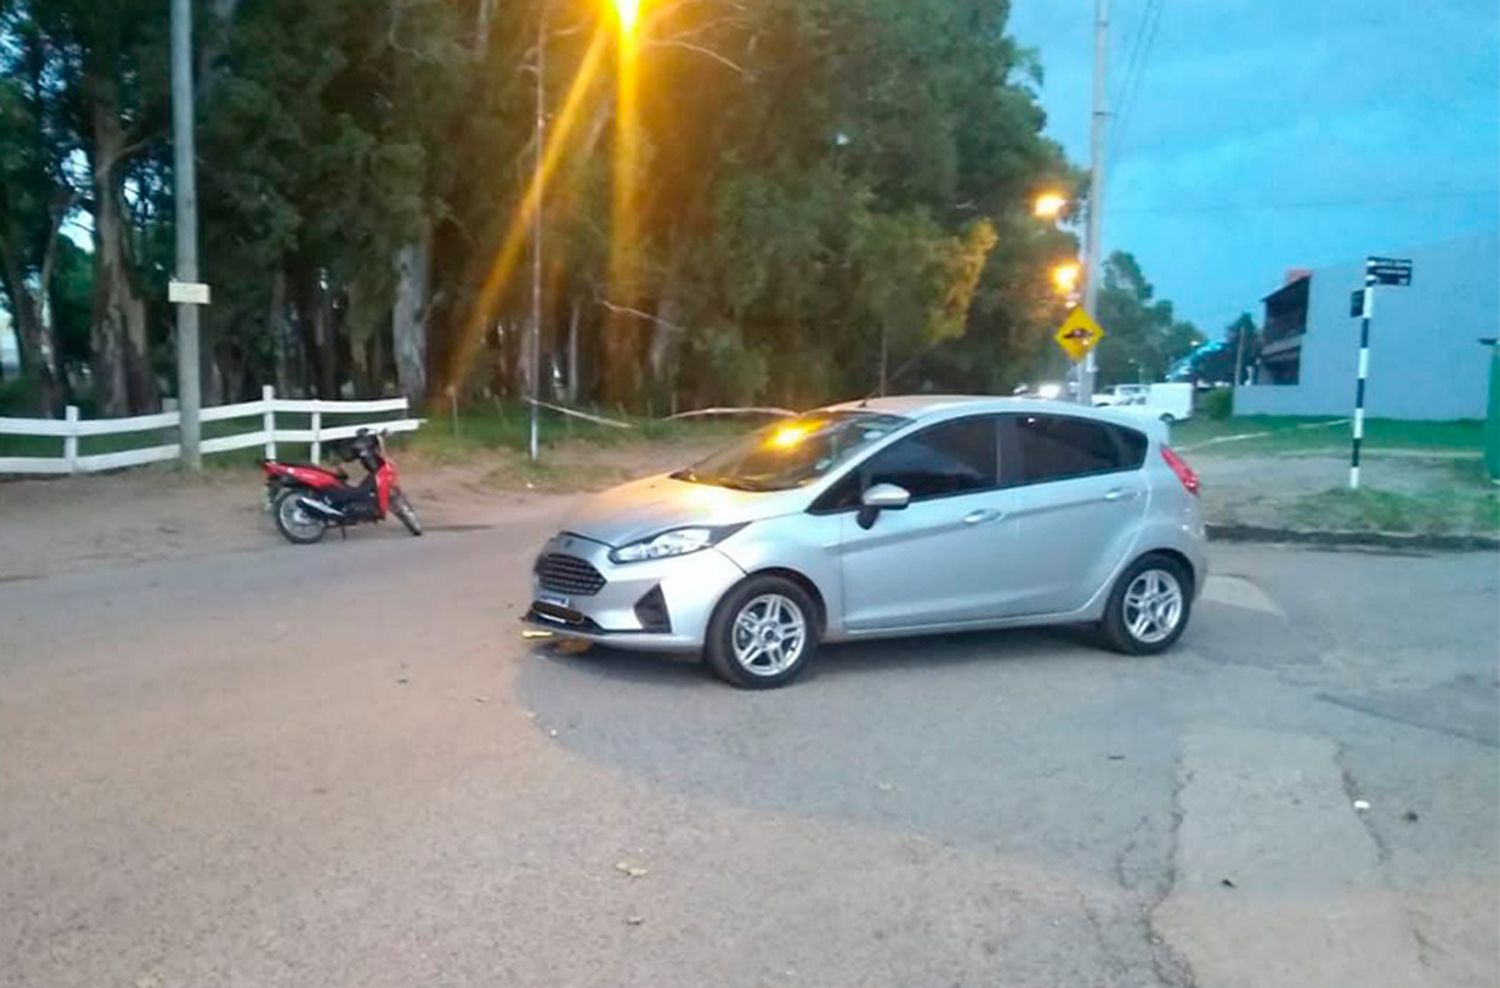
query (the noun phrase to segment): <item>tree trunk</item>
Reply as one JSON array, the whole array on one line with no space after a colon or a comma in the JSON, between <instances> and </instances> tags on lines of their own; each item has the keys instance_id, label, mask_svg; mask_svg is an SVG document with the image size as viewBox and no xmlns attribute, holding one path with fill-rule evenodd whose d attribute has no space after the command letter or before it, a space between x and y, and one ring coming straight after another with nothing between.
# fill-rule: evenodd
<instances>
[{"instance_id":1,"label":"tree trunk","mask_svg":"<svg viewBox=\"0 0 1500 988\"><path fill-rule=\"evenodd\" d=\"M279 264L272 278L270 305L266 323L273 343L273 381L277 395L288 396L292 394L291 379L292 342L286 317L286 277L284 269Z\"/></svg>"},{"instance_id":2,"label":"tree trunk","mask_svg":"<svg viewBox=\"0 0 1500 988\"><path fill-rule=\"evenodd\" d=\"M330 292L324 282L324 273L315 270L311 287L312 303L312 340L317 372L316 389L319 398L336 399L338 395L337 340L332 317Z\"/></svg>"},{"instance_id":3,"label":"tree trunk","mask_svg":"<svg viewBox=\"0 0 1500 988\"><path fill-rule=\"evenodd\" d=\"M582 307L580 300L575 297L572 302L569 323L567 347L567 362L568 372L566 394L568 404L574 405L578 402L580 387L579 345L579 336Z\"/></svg>"},{"instance_id":4,"label":"tree trunk","mask_svg":"<svg viewBox=\"0 0 1500 988\"><path fill-rule=\"evenodd\" d=\"M392 340L400 390L415 404L425 397L427 382L427 328L432 239L430 226L425 226L420 240L402 247L395 260L397 275L396 297L392 310Z\"/></svg>"},{"instance_id":5,"label":"tree trunk","mask_svg":"<svg viewBox=\"0 0 1500 988\"><path fill-rule=\"evenodd\" d=\"M656 318L653 322L648 359L651 380L659 387L673 388L676 378L676 356L682 340L681 319L681 307L673 297L666 295L659 301Z\"/></svg>"},{"instance_id":6,"label":"tree trunk","mask_svg":"<svg viewBox=\"0 0 1500 988\"><path fill-rule=\"evenodd\" d=\"M127 225L122 203L120 166L127 149L127 136L120 121L113 79L92 73L88 80L93 139L94 233L94 295L91 333L96 398L101 415L116 416L151 410L158 402L157 388L149 366L145 303L134 287L127 240Z\"/></svg>"},{"instance_id":7,"label":"tree trunk","mask_svg":"<svg viewBox=\"0 0 1500 988\"><path fill-rule=\"evenodd\" d=\"M473 53L475 58L483 58L487 49L492 20L497 0L479 0L476 17Z\"/></svg>"},{"instance_id":8,"label":"tree trunk","mask_svg":"<svg viewBox=\"0 0 1500 988\"><path fill-rule=\"evenodd\" d=\"M18 344L21 373L33 381L36 389L32 410L38 414L50 416L55 414L56 381L53 358L37 300L26 284L17 258L7 240L0 239L0 280L9 301Z\"/></svg>"}]
</instances>

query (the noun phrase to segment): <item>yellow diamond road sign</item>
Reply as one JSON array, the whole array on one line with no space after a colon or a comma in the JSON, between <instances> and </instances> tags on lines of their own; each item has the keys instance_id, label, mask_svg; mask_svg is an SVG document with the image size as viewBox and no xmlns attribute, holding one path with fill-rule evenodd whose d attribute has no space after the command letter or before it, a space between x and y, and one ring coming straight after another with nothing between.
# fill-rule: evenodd
<instances>
[{"instance_id":1,"label":"yellow diamond road sign","mask_svg":"<svg viewBox=\"0 0 1500 988\"><path fill-rule=\"evenodd\" d=\"M1100 341L1104 335L1104 331L1090 314L1081 306L1076 306L1055 335L1055 340L1068 357L1075 362L1081 361Z\"/></svg>"}]
</instances>

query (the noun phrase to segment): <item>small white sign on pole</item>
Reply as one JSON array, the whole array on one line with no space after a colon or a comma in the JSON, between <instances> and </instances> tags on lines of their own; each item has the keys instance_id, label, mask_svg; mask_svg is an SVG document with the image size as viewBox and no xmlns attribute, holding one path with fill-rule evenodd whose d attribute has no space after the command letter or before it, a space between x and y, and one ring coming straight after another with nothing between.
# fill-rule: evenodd
<instances>
[{"instance_id":1,"label":"small white sign on pole","mask_svg":"<svg viewBox=\"0 0 1500 988\"><path fill-rule=\"evenodd\" d=\"M210 304L210 286L204 283L192 282L181 282L173 280L168 283L168 301L174 303L205 305Z\"/></svg>"}]
</instances>

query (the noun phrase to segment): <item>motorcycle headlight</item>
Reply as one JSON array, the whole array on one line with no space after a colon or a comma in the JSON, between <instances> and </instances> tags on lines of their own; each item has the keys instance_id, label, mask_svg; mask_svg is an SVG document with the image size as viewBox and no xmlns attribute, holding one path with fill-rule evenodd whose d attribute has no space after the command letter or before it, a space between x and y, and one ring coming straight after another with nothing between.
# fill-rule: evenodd
<instances>
[{"instance_id":1,"label":"motorcycle headlight","mask_svg":"<svg viewBox=\"0 0 1500 988\"><path fill-rule=\"evenodd\" d=\"M627 563L645 561L689 554L713 546L743 528L745 524L722 526L693 526L674 529L613 549L609 555L614 563Z\"/></svg>"}]
</instances>

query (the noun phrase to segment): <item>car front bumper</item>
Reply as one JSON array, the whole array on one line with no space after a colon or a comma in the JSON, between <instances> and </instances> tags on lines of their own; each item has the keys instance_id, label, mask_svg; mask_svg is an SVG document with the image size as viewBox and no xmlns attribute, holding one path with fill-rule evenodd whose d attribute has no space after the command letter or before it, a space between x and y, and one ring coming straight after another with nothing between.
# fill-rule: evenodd
<instances>
[{"instance_id":1,"label":"car front bumper","mask_svg":"<svg viewBox=\"0 0 1500 988\"><path fill-rule=\"evenodd\" d=\"M744 571L716 549L710 548L680 556L626 564L612 563L607 545L576 535L562 534L549 541L540 556L555 554L588 564L604 582L594 593L580 592L544 579L534 566L532 576L532 604L524 618L529 624L565 636L632 650L653 651L697 650L703 648L713 611L723 594L745 576Z\"/></svg>"}]
</instances>

